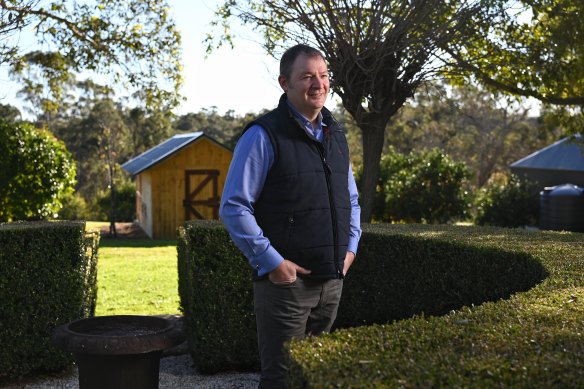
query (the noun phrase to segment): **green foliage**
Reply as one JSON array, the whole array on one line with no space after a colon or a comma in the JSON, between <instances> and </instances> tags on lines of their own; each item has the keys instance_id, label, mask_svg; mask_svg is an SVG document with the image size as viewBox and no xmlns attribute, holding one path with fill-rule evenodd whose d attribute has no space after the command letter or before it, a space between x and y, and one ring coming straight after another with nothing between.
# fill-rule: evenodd
<instances>
[{"instance_id":1,"label":"green foliage","mask_svg":"<svg viewBox=\"0 0 584 389\"><path fill-rule=\"evenodd\" d=\"M61 206L60 200L63 195L72 189L75 182L75 165L63 142L57 140L48 131L34 128L32 125L24 123L8 123L0 120L0 221L23 220L38 220L52 217Z\"/></svg>"},{"instance_id":2,"label":"green foliage","mask_svg":"<svg viewBox=\"0 0 584 389\"><path fill-rule=\"evenodd\" d=\"M564 130L565 134L571 135L582 134L584 126L584 104L577 106L561 106L545 105L543 106L541 115L544 123L548 126L554 128L560 128Z\"/></svg>"},{"instance_id":3,"label":"green foliage","mask_svg":"<svg viewBox=\"0 0 584 389\"><path fill-rule=\"evenodd\" d=\"M0 38L19 30L30 24L34 25L33 32L39 44L45 51L22 52L21 41L17 39L0 39L0 63L12 65L14 74L20 78L26 93L33 95L43 95L42 106L48 112L56 112L66 94L66 88L74 79L74 74L86 71L98 73L108 78L111 85L123 84L134 93L133 98L140 100L150 107L173 107L179 102L178 91L182 82L180 58L180 46L181 38L170 15L170 8L166 0L154 0L146 2L139 0L112 1L98 0L80 2L65 0L57 0L47 3L34 0L7 0L2 3L1 11L2 21L8 23L0 31Z\"/></svg>"},{"instance_id":4,"label":"green foliage","mask_svg":"<svg viewBox=\"0 0 584 389\"><path fill-rule=\"evenodd\" d=\"M21 115L20 111L17 108L10 105L0 103L0 118L1 118L5 121L10 123L17 122L19 119Z\"/></svg>"},{"instance_id":5,"label":"green foliage","mask_svg":"<svg viewBox=\"0 0 584 389\"><path fill-rule=\"evenodd\" d=\"M178 250L179 293L181 302L181 310L185 317L190 352L197 369L205 373L211 373L233 369L243 370L259 368L259 360L253 304L251 276L251 270L239 250L233 245L226 231L219 222L187 222L184 227L179 229Z\"/></svg>"},{"instance_id":6,"label":"green foliage","mask_svg":"<svg viewBox=\"0 0 584 389\"><path fill-rule=\"evenodd\" d=\"M99 233L84 233L84 222L36 222L0 224L0 308L1 325L0 342L3 346L0 350L0 381L40 371L58 371L71 364L72 358L70 354L57 350L50 342L52 332L57 326L80 318L92 316L95 310L97 291L96 275Z\"/></svg>"},{"instance_id":7,"label":"green foliage","mask_svg":"<svg viewBox=\"0 0 584 389\"><path fill-rule=\"evenodd\" d=\"M524 284L526 292L512 294L509 298L482 304L465 306L440 317L421 315L405 320L379 322L370 326L339 330L329 335L290 343L289 353L293 362L291 372L292 387L344 388L373 387L519 387L523 388L578 387L584 385L584 373L581 368L584 345L580 340L584 329L584 307L579 303L584 297L584 256L580 248L584 235L492 228L410 225L373 225L365 231L365 240L369 234L378 236L375 242L363 241L363 249L372 243L379 255L373 258L360 250L359 258L346 279L346 290L356 291L349 285L349 280L366 287L361 280L353 280L360 267L379 268L400 259L393 256L385 257L382 250L392 250L395 239L412 242L408 248L424 247L426 242L433 247L456 247L502 254L490 258L498 269L491 274L479 274L480 270L489 273L488 265L479 265L476 270L456 274L470 284L473 278L496 277L498 272L511 283L521 283L524 276L531 279ZM371 300L371 293L379 289L388 295L400 292L399 285L384 282L372 281L370 286L353 305L353 317L358 317L376 306L382 299ZM417 266L419 260L433 261L435 250L426 255L422 250L412 255L403 247L396 255L407 257L419 274L403 274L408 281L416 283L417 277L431 277L431 273L440 269L444 258L438 256L434 267ZM436 277L431 284L457 294L451 286L441 284L442 277ZM546 278L535 287L528 289L540 277ZM416 301L414 296L404 296L405 301ZM362 306L363 312L356 313L355 305ZM505 262L516 269L506 271ZM476 256L477 266L482 261L481 256Z\"/></svg>"},{"instance_id":8,"label":"green foliage","mask_svg":"<svg viewBox=\"0 0 584 389\"><path fill-rule=\"evenodd\" d=\"M380 176L375 202L374 215L379 220L389 222L411 222L442 223L455 219L464 217L467 206L467 193L464 188L470 174L463 164L455 163L446 155L437 149L418 153L400 154L390 148L390 152L382 157L381 161ZM360 180L360 171L357 175L358 183Z\"/></svg>"},{"instance_id":9,"label":"green foliage","mask_svg":"<svg viewBox=\"0 0 584 389\"><path fill-rule=\"evenodd\" d=\"M511 227L530 226L537 225L539 213L539 203L538 188L537 184L525 178L519 177L515 175L511 175L507 183L503 185L492 183L486 187L480 190L475 201L477 213L475 219L475 223L479 225L489 225L505 227Z\"/></svg>"},{"instance_id":10,"label":"green foliage","mask_svg":"<svg viewBox=\"0 0 584 389\"><path fill-rule=\"evenodd\" d=\"M219 115L215 107L209 109L204 109L195 113L189 113L178 117L173 121L173 126L176 131L185 132L203 131L207 135L228 147L233 149L244 127L265 112L255 113L248 113L242 116L234 115L234 111L228 111L223 115Z\"/></svg>"},{"instance_id":11,"label":"green foliage","mask_svg":"<svg viewBox=\"0 0 584 389\"><path fill-rule=\"evenodd\" d=\"M571 105L584 105L584 46L579 38L584 32L584 24L581 17L584 12L584 3L579 0L532 0L511 3L513 8L500 13L499 17L479 23L473 26L479 34L463 47L449 47L448 51L452 53L455 59L456 75L461 69L467 72L467 78L475 78L491 88L517 95L530 96L550 104Z\"/></svg>"},{"instance_id":12,"label":"green foliage","mask_svg":"<svg viewBox=\"0 0 584 389\"><path fill-rule=\"evenodd\" d=\"M63 220L88 220L92 219L90 210L87 204L83 198L76 192L74 193L67 193L62 197L61 202L61 208L58 212L58 219Z\"/></svg>"},{"instance_id":13,"label":"green foliage","mask_svg":"<svg viewBox=\"0 0 584 389\"><path fill-rule=\"evenodd\" d=\"M341 328L392 322L418 315L442 315L465 306L479 305L485 302L507 298L514 293L528 290L545 278L547 274L544 268L528 254L469 244L463 233L452 240L434 239L431 229L423 230L415 225L398 229L385 229L383 225L374 225L370 228L366 228L360 244L359 255L360 259L345 280L343 295L335 326ZM399 233L403 230L408 231L425 230L429 235L420 237ZM437 231L443 230L441 226L436 226Z\"/></svg>"},{"instance_id":14,"label":"green foliage","mask_svg":"<svg viewBox=\"0 0 584 389\"><path fill-rule=\"evenodd\" d=\"M584 382L580 365L583 346L576 334L584 332L584 309L576 303L584 297L584 256L579 248L583 235L485 227L466 227L442 225L375 225L365 225L357 261L346 278L335 331L329 335L292 343L289 348L293 364L291 375L293 387L320 387L407 386L482 387L496 385L547 388L550 382L559 387ZM218 222L188 222L179 233L179 292L192 354L197 366L201 365L210 372L258 364L249 265Z\"/></svg>"},{"instance_id":15,"label":"green foliage","mask_svg":"<svg viewBox=\"0 0 584 389\"><path fill-rule=\"evenodd\" d=\"M311 1L308 5L301 2L226 0L217 9L215 23L218 33L210 33L207 39L209 52L227 42L231 43L230 21L237 19L261 34L265 50L273 55L297 42L306 43L321 50L327 59L332 77L331 89L339 96L345 109L350 113L361 132L363 143L363 170L361 206L361 220L371 221L384 137L384 130L389 121L424 82L433 78L440 69L441 61L448 63L451 59L447 48L451 46L464 48L467 42L473 41L477 33L476 24L488 24L499 11L498 6L507 0L481 1L458 0L454 1L430 0L423 3L397 0L353 1L334 2L326 1Z\"/></svg>"},{"instance_id":16,"label":"green foliage","mask_svg":"<svg viewBox=\"0 0 584 389\"><path fill-rule=\"evenodd\" d=\"M525 106L517 105L523 102L471 85L452 86L447 87L441 83L429 83L415 94L413 103L405 105L394 117L386 129L384 151L392 146L399 152L421 151L427 149L438 148L459 162L463 162L473 174L473 186L482 188L494 174L508 171L508 166L513 162L559 139L565 129L560 126L548 124L529 116L530 112Z\"/></svg>"},{"instance_id":17,"label":"green foliage","mask_svg":"<svg viewBox=\"0 0 584 389\"><path fill-rule=\"evenodd\" d=\"M120 148L125 153L120 153L118 161L123 162L140 154L170 137L172 134L172 114L168 111L148 111L138 108L134 108L129 110L123 110L119 109L121 114L124 118L125 124L129 131L129 141L123 142L128 145L124 148Z\"/></svg>"},{"instance_id":18,"label":"green foliage","mask_svg":"<svg viewBox=\"0 0 584 389\"><path fill-rule=\"evenodd\" d=\"M99 192L97 200L98 212L102 220L114 220L117 222L133 222L136 218L136 187L134 182L128 180L124 180L115 186L115 208L112 213L112 191L110 190Z\"/></svg>"},{"instance_id":19,"label":"green foliage","mask_svg":"<svg viewBox=\"0 0 584 389\"><path fill-rule=\"evenodd\" d=\"M171 122L168 115L158 111L148 113L139 108L125 109L110 97L104 96L98 85L84 85L87 90L82 100L82 106L77 106L72 110L82 113L76 116L71 112L54 125L54 133L63 140L78 162L78 184L76 189L88 204L92 204L100 191L104 191L111 183L111 177L116 181L124 178L124 174L119 165L136 156L164 140L171 132ZM97 97L91 97L94 93Z\"/></svg>"}]
</instances>

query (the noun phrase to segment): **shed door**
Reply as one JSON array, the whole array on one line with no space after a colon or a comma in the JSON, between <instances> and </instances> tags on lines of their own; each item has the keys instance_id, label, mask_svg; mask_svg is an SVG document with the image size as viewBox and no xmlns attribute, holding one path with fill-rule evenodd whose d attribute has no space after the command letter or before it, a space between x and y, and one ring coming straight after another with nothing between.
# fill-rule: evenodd
<instances>
[{"instance_id":1,"label":"shed door","mask_svg":"<svg viewBox=\"0 0 584 389\"><path fill-rule=\"evenodd\" d=\"M218 182L219 170L185 170L185 198L183 202L185 209L185 220L198 219L218 219L218 215L220 200L218 193Z\"/></svg>"}]
</instances>

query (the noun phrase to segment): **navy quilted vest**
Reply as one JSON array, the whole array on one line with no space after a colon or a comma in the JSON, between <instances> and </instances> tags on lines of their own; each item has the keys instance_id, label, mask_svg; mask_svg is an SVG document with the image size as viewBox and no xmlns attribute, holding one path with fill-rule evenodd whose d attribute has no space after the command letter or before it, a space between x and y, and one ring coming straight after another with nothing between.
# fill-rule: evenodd
<instances>
[{"instance_id":1,"label":"navy quilted vest","mask_svg":"<svg viewBox=\"0 0 584 389\"><path fill-rule=\"evenodd\" d=\"M273 246L284 258L312 271L310 277L323 279L342 278L342 271L349 238L351 207L348 188L349 156L348 146L344 133L326 108L322 110L323 120L326 125L322 144L309 136L301 124L289 109L284 93L277 108L248 125L246 129L257 123L264 128L270 138L274 151L274 164L268 173L266 181L260 196L254 206L254 214L260 227ZM258 278L255 271L254 279Z\"/></svg>"}]
</instances>

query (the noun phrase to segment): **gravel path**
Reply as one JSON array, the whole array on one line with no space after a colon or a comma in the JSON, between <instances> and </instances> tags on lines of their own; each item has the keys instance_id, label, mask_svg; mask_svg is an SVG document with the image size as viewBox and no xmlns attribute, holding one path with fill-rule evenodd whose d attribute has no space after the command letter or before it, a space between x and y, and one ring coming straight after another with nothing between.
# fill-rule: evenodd
<instances>
[{"instance_id":1,"label":"gravel path","mask_svg":"<svg viewBox=\"0 0 584 389\"><path fill-rule=\"evenodd\" d=\"M159 389L180 389L184 388L211 389L256 389L259 383L259 373L224 373L212 375L203 375L197 372L193 365L189 354L175 356L169 356L162 358L160 362L159 385ZM29 383L16 385L5 386L4 388L8 389L74 389L78 388L78 378L76 368L74 373L62 377L48 378Z\"/></svg>"}]
</instances>

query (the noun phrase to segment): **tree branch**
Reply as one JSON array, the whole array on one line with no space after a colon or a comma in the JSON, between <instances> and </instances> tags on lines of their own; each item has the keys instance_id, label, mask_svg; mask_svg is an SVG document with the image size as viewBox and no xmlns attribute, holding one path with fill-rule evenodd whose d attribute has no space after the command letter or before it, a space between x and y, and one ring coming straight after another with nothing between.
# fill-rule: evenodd
<instances>
[{"instance_id":1,"label":"tree branch","mask_svg":"<svg viewBox=\"0 0 584 389\"><path fill-rule=\"evenodd\" d=\"M520 87L516 85L497 80L489 75L477 66L470 63L455 53L451 50L445 49L445 51L455 59L458 67L462 69L470 72L474 75L486 85L501 91L516 95L528 97L532 97L545 103L556 105L584 105L584 96L563 97L553 96L546 96L543 94L534 90Z\"/></svg>"},{"instance_id":2,"label":"tree branch","mask_svg":"<svg viewBox=\"0 0 584 389\"><path fill-rule=\"evenodd\" d=\"M50 19L56 21L65 25L69 31L71 31L76 38L83 42L87 42L93 47L99 50L108 52L107 47L92 39L78 29L76 24L64 18L47 11L42 8L37 9L14 6L10 6L6 4L5 0L0 0L0 6L9 11L13 11L22 14L26 14L44 17L46 19ZM41 21L40 25L44 21Z\"/></svg>"}]
</instances>

